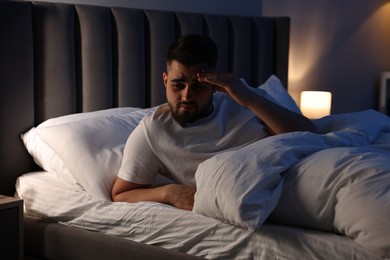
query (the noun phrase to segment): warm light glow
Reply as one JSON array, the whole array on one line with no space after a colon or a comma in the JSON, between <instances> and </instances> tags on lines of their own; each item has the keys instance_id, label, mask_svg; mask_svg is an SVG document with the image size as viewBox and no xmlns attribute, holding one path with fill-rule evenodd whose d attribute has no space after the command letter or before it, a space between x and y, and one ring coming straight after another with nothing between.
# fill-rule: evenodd
<instances>
[{"instance_id":1,"label":"warm light glow","mask_svg":"<svg viewBox=\"0 0 390 260\"><path fill-rule=\"evenodd\" d=\"M300 108L303 114L307 117L311 119L315 119L330 115L331 107L331 100L332 96L330 92L320 91L302 91L301 94L300 104Z\"/></svg>"},{"instance_id":2,"label":"warm light glow","mask_svg":"<svg viewBox=\"0 0 390 260\"><path fill-rule=\"evenodd\" d=\"M291 96L298 104L301 91L306 87L316 84L319 89L334 84L331 79L327 82L322 79L332 78L348 80L349 74L341 70L334 74L333 64L337 64L342 68L349 67L349 59L344 58L340 54L362 60L353 64L365 62L375 70L389 70L390 58L390 36L389 32L390 24L390 0L385 0L379 1L367 1L364 8L360 8L354 14L353 19L345 19L344 13L351 8L346 4L327 1L316 1L308 2L303 17L300 4L294 4L294 1L284 1L281 10L285 10L285 14L292 18L289 55L289 74L288 88ZM369 71L363 77L370 78ZM277 14L277 8L273 14ZM350 68L350 72L356 69ZM356 70L360 68L357 64Z\"/></svg>"}]
</instances>

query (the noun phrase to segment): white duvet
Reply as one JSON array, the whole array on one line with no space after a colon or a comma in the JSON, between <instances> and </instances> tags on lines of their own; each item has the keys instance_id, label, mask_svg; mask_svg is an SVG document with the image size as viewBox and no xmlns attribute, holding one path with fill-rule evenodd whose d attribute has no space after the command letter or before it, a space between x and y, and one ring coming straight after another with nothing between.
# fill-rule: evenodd
<instances>
[{"instance_id":1,"label":"white duvet","mask_svg":"<svg viewBox=\"0 0 390 260\"><path fill-rule=\"evenodd\" d=\"M69 225L102 232L213 259L267 259L332 258L349 259L353 258L374 259L379 256L390 258L390 142L390 118L373 111L364 112L328 117L315 122L324 134L292 133L266 138L242 149L218 155L201 164L196 174L197 190L193 212L185 211L155 203L114 203L95 199L79 186L61 179L47 172L24 175L18 179L17 192L25 201L27 214L56 220ZM287 224L292 227L283 227L264 223L266 219L281 224ZM311 228L307 231L293 228L293 226Z\"/></svg>"},{"instance_id":2,"label":"white duvet","mask_svg":"<svg viewBox=\"0 0 390 260\"><path fill-rule=\"evenodd\" d=\"M362 246L376 250L383 256L390 257L390 144L388 136L390 131L390 118L372 110L362 112L328 117L316 122L323 134L315 134L304 132L297 132L269 137L238 150L217 155L201 164L196 174L197 190L195 197L194 212L252 230L260 229L273 210L274 212L270 219L279 223L336 232L352 238Z\"/></svg>"}]
</instances>

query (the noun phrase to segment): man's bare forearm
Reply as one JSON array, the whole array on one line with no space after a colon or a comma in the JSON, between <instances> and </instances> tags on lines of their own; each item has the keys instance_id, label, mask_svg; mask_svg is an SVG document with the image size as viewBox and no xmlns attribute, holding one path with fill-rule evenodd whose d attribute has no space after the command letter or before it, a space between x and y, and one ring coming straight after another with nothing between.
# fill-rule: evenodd
<instances>
[{"instance_id":1,"label":"man's bare forearm","mask_svg":"<svg viewBox=\"0 0 390 260\"><path fill-rule=\"evenodd\" d=\"M232 74L209 72L204 72L202 73L198 73L198 80L202 82L207 82L215 85L215 90L225 92L239 104L246 107L254 112L263 122L267 127L268 131L272 134L278 134L296 131L304 131L317 132L317 128L312 121L302 115L296 113L276 104L255 92L249 87L245 85L237 78Z\"/></svg>"},{"instance_id":2,"label":"man's bare forearm","mask_svg":"<svg viewBox=\"0 0 390 260\"><path fill-rule=\"evenodd\" d=\"M307 131L316 133L318 131L316 127L313 122L304 116L289 110L276 104L261 96L257 95L253 95L250 100L245 105L254 112L267 126L271 130L273 134L278 134L297 131Z\"/></svg>"},{"instance_id":3,"label":"man's bare forearm","mask_svg":"<svg viewBox=\"0 0 390 260\"><path fill-rule=\"evenodd\" d=\"M145 187L132 189L113 195L113 201L120 201L132 203L144 201L152 201L166 204L174 206L178 208L190 210L192 209L194 201L194 196L196 189L194 186L190 186L177 184L169 184L163 186L151 188Z\"/></svg>"},{"instance_id":4,"label":"man's bare forearm","mask_svg":"<svg viewBox=\"0 0 390 260\"><path fill-rule=\"evenodd\" d=\"M130 202L131 203L143 201L152 201L169 204L167 202L167 187L165 186L160 186L162 187L148 188L149 187L138 188L126 191L118 194L113 197L113 200L116 201Z\"/></svg>"}]
</instances>

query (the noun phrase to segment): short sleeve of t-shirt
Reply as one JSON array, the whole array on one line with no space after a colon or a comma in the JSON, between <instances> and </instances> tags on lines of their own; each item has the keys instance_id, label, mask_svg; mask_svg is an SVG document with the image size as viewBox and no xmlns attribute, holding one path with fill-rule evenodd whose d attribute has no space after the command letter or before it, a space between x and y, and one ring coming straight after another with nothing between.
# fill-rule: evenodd
<instances>
[{"instance_id":1,"label":"short sleeve of t-shirt","mask_svg":"<svg viewBox=\"0 0 390 260\"><path fill-rule=\"evenodd\" d=\"M143 124L139 124L134 130L129 137L125 145L121 167L117 176L127 181L140 184L152 184L157 174L163 170L163 166L160 161L158 157L152 151L143 130Z\"/></svg>"}]
</instances>

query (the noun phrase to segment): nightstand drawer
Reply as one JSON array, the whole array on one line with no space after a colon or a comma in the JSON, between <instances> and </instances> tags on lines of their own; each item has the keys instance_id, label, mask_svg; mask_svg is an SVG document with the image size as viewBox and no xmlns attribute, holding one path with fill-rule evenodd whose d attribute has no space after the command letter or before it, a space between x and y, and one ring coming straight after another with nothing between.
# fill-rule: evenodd
<instances>
[{"instance_id":1,"label":"nightstand drawer","mask_svg":"<svg viewBox=\"0 0 390 260\"><path fill-rule=\"evenodd\" d=\"M23 259L23 200L5 196L0 195L0 259Z\"/></svg>"}]
</instances>

